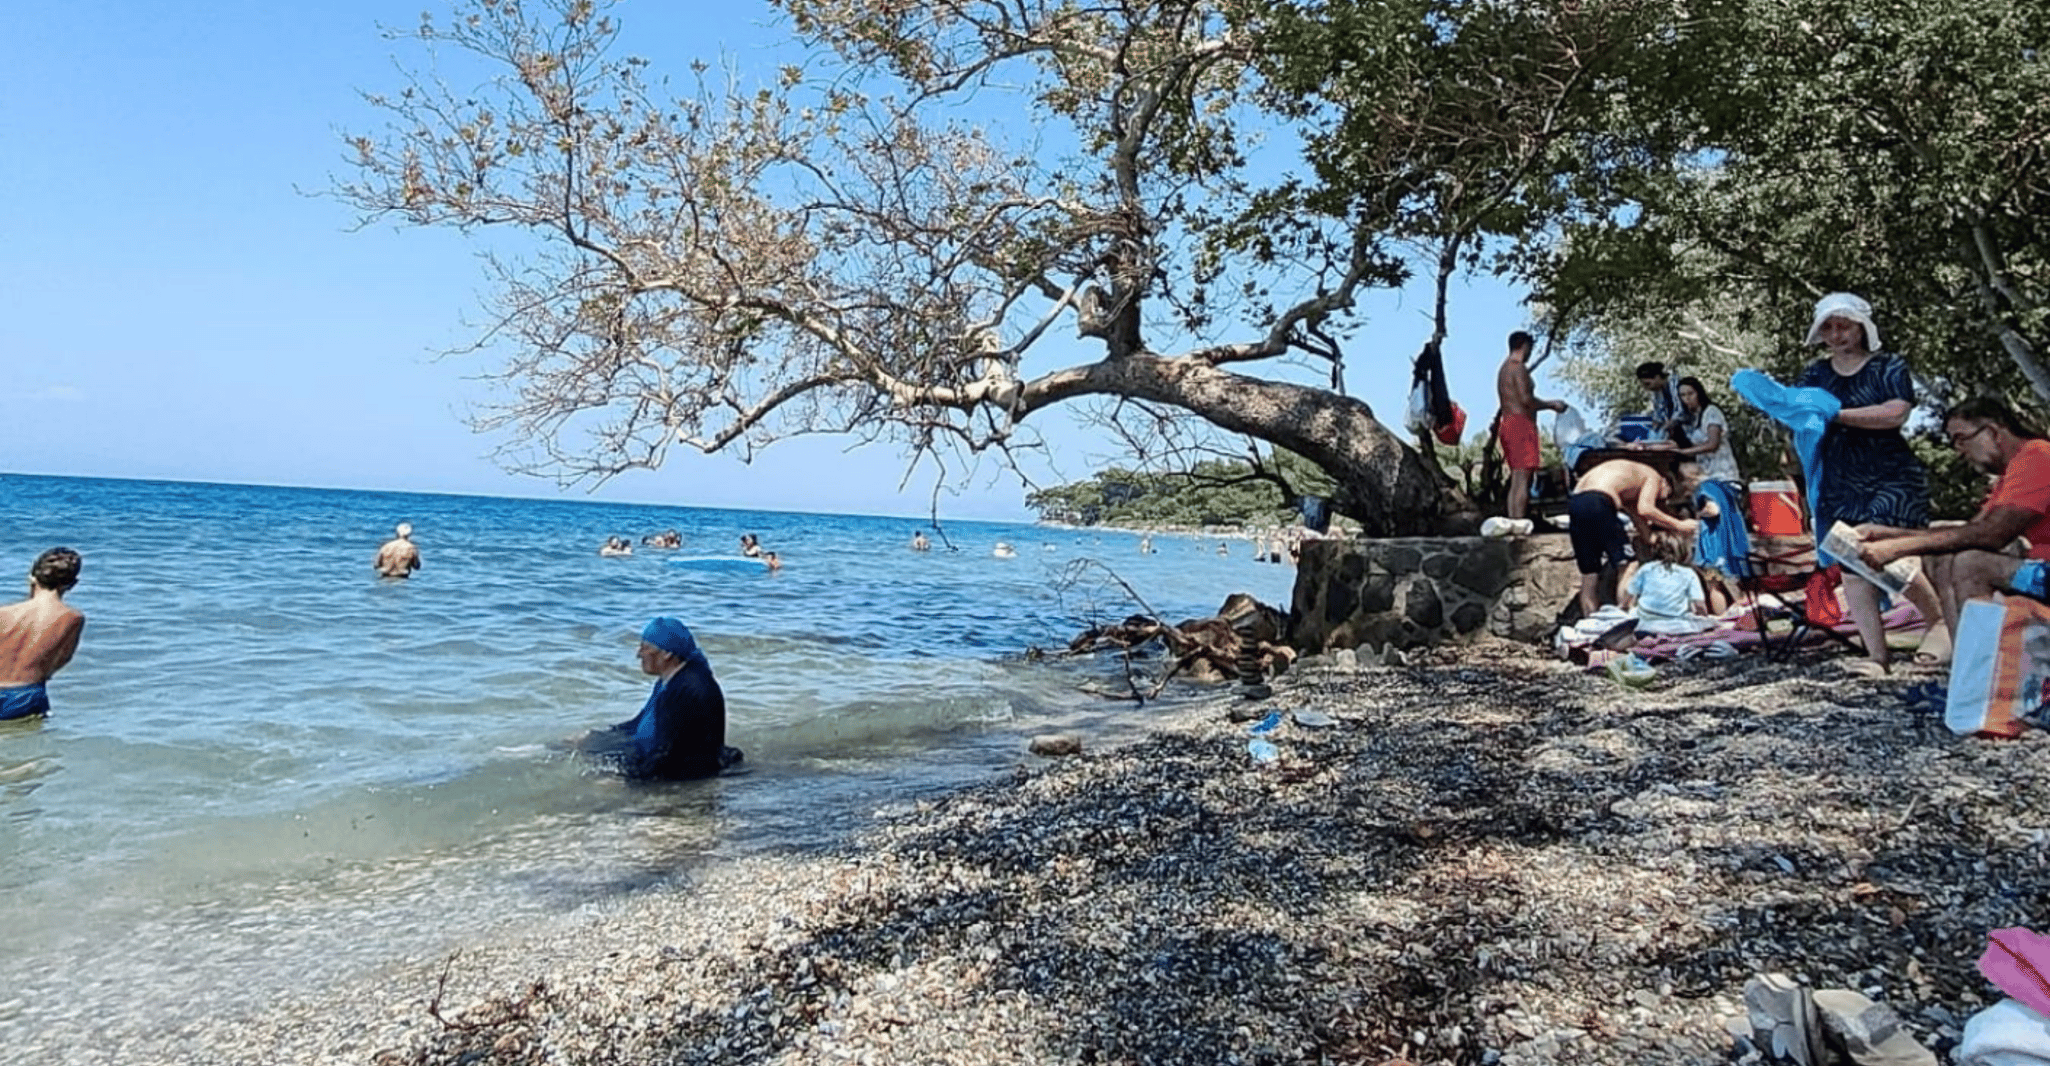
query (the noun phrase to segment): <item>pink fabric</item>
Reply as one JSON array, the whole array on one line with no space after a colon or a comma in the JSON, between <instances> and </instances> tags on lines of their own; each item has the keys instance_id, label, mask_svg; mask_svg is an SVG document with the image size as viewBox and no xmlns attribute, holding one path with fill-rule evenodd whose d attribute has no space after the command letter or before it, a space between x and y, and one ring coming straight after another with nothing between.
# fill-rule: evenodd
<instances>
[{"instance_id":1,"label":"pink fabric","mask_svg":"<svg viewBox=\"0 0 2050 1066\"><path fill-rule=\"evenodd\" d=\"M2020 1001L2040 1014L2050 1015L2050 938L2022 927L2014 927L1990 932L1988 949L1977 962L1982 974L2009 996Z\"/></svg>"},{"instance_id":2,"label":"pink fabric","mask_svg":"<svg viewBox=\"0 0 2050 1066\"><path fill-rule=\"evenodd\" d=\"M1741 651L1762 643L1756 631L1729 622L1715 629L1695 634L1645 636L1626 652L1611 652L1597 649L1589 652L1588 669L1595 670L1605 668L1609 660L1630 654L1655 662L1677 657L1680 650L1689 645L1708 645L1718 642L1730 643ZM1923 626L1922 620L1912 604L1904 600L1882 614L1883 627L1889 631L1911 631ZM1833 628L1846 635L1855 635L1855 627L1848 621ZM1807 640L1811 642L1827 639L1812 632Z\"/></svg>"}]
</instances>

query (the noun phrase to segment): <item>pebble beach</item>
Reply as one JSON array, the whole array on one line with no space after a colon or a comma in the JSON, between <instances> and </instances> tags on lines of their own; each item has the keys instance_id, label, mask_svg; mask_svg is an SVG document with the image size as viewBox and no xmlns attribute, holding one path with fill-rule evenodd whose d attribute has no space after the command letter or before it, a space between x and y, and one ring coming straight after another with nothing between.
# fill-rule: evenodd
<instances>
[{"instance_id":1,"label":"pebble beach","mask_svg":"<svg viewBox=\"0 0 2050 1066\"><path fill-rule=\"evenodd\" d=\"M1503 644L1427 651L1403 668L1352 669L1309 661L1279 678L1260 710L1317 712L1274 733L1278 761L1253 760L1237 690L1222 687L1157 711L1144 738L1052 761L1024 754L1011 774L932 799L890 807L830 846L764 850L670 870L647 886L547 922L308 993L151 1032L48 1031L10 1052L39 1063L667 1064L672 1063L1709 1063L1758 1059L1726 1029L1750 976L1778 971L1814 985L1854 988L1894 1006L1917 1037L1940 1052L1993 993L1973 967L1989 929L2028 923L2050 906L2050 743L2039 733L2004 742L1955 738L1896 681L1853 680L1830 658L1678 663L1640 691Z\"/></svg>"}]
</instances>

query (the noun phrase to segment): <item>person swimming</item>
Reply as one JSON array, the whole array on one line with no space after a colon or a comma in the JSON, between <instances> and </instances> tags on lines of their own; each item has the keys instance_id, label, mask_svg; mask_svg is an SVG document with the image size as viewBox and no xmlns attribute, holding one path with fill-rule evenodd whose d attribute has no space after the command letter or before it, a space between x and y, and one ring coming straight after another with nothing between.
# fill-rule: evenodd
<instances>
[{"instance_id":1,"label":"person swimming","mask_svg":"<svg viewBox=\"0 0 2050 1066\"><path fill-rule=\"evenodd\" d=\"M751 558L758 558L763 554L758 539L754 533L741 534L740 541L742 555Z\"/></svg>"},{"instance_id":2,"label":"person swimming","mask_svg":"<svg viewBox=\"0 0 2050 1066\"><path fill-rule=\"evenodd\" d=\"M687 780L714 776L741 766L745 754L725 744L726 712L724 694L690 629L679 619L667 616L654 618L643 628L637 654L642 672L657 678L645 704L633 718L605 729L594 730L576 743L581 750L610 758L627 777L646 780Z\"/></svg>"},{"instance_id":3,"label":"person swimming","mask_svg":"<svg viewBox=\"0 0 2050 1066\"><path fill-rule=\"evenodd\" d=\"M911 550L922 552L930 550L930 542L922 530L915 531L910 542Z\"/></svg>"},{"instance_id":4,"label":"person swimming","mask_svg":"<svg viewBox=\"0 0 2050 1066\"><path fill-rule=\"evenodd\" d=\"M78 645L85 620L83 613L63 602L64 594L76 585L82 557L70 548L56 547L44 552L34 561L28 576L29 598L0 609L0 721L46 715L51 710L47 694L47 681L70 661Z\"/></svg>"},{"instance_id":5,"label":"person swimming","mask_svg":"<svg viewBox=\"0 0 2050 1066\"><path fill-rule=\"evenodd\" d=\"M766 570L772 572L779 571L783 565L775 551L764 552L762 559Z\"/></svg>"},{"instance_id":6,"label":"person swimming","mask_svg":"<svg viewBox=\"0 0 2050 1066\"><path fill-rule=\"evenodd\" d=\"M402 522L395 527L394 537L381 546L372 565L381 578L409 579L411 572L421 568L422 564L419 549L410 539L414 529L410 523Z\"/></svg>"},{"instance_id":7,"label":"person swimming","mask_svg":"<svg viewBox=\"0 0 2050 1066\"><path fill-rule=\"evenodd\" d=\"M1013 558L1017 554L1014 548L1008 542L998 542L992 551L992 555L999 558Z\"/></svg>"},{"instance_id":8,"label":"person swimming","mask_svg":"<svg viewBox=\"0 0 2050 1066\"><path fill-rule=\"evenodd\" d=\"M632 546L624 536L614 535L608 537L606 541L598 551L599 555L609 557L630 556L633 552Z\"/></svg>"}]
</instances>

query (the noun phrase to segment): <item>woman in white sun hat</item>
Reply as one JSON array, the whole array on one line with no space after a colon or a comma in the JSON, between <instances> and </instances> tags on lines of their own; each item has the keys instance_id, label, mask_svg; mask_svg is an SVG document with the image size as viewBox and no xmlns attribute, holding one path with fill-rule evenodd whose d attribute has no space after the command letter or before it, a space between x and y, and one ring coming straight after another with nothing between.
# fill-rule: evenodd
<instances>
[{"instance_id":1,"label":"woman in white sun hat","mask_svg":"<svg viewBox=\"0 0 2050 1066\"><path fill-rule=\"evenodd\" d=\"M1820 444L1822 478L1816 502L1816 530L1825 534L1839 520L1851 526L1870 523L1900 528L1922 528L1930 524L1927 472L1900 432L1914 404L1914 388L1906 362L1898 355L1885 352L1868 302L1852 293L1833 293L1818 301L1805 343L1822 345L1828 354L1811 365L1797 384L1827 390L1841 402L1842 409L1827 428ZM1859 672L1877 675L1886 671L1889 656L1881 617L1878 588L1847 571L1843 576L1846 602L1868 655Z\"/></svg>"}]
</instances>

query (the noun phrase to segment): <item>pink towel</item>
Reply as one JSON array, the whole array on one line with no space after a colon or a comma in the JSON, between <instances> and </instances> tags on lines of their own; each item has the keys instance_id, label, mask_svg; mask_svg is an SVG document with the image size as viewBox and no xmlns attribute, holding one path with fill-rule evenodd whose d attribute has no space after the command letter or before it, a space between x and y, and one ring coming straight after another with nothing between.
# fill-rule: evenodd
<instances>
[{"instance_id":1,"label":"pink towel","mask_svg":"<svg viewBox=\"0 0 2050 1066\"><path fill-rule=\"evenodd\" d=\"M2040 1014L2050 1015L2050 941L2050 940L2021 926L1991 931L1988 948L1977 962L1981 973L2007 994Z\"/></svg>"}]
</instances>

